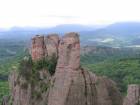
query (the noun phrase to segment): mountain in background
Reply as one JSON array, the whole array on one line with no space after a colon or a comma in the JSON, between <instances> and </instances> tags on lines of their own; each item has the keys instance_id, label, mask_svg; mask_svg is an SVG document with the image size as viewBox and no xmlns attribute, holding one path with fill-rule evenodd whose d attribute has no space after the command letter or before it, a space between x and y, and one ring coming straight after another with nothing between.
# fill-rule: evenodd
<instances>
[{"instance_id":1,"label":"mountain in background","mask_svg":"<svg viewBox=\"0 0 140 105\"><path fill-rule=\"evenodd\" d=\"M138 22L122 22L120 23L116 23L112 24L100 29L98 29L94 31L85 31L81 32L81 39L83 43L87 45L90 44L101 45L115 47L129 46L136 45L140 39L140 23ZM137 43L134 42L137 41Z\"/></svg>"},{"instance_id":2,"label":"mountain in background","mask_svg":"<svg viewBox=\"0 0 140 105\"><path fill-rule=\"evenodd\" d=\"M53 27L47 28L29 27L14 27L8 30L5 30L1 29L0 32L0 38L12 39L16 39L21 40L19 39L25 40L30 39L33 35L38 34L59 33L57 34L63 35L64 33L71 32L76 32L80 33L81 43L81 45L94 45L114 47L139 47L140 41L140 22L118 22L120 23L116 23L109 25L105 26L99 25L87 26L89 25L71 24L66 24L60 25Z\"/></svg>"},{"instance_id":3,"label":"mountain in background","mask_svg":"<svg viewBox=\"0 0 140 105\"><path fill-rule=\"evenodd\" d=\"M55 33L59 33L61 35L64 33L69 32L73 32L88 31L95 30L103 26L94 25L96 26L91 26L76 24L64 24L62 25L56 25L58 26L48 28L48 27L46 28L45 26L44 28L38 27L12 27L11 29L7 30L5 30L1 29L0 32L0 38L12 38L16 39L14 38L19 39L30 39L33 35L38 34L42 34Z\"/></svg>"}]
</instances>

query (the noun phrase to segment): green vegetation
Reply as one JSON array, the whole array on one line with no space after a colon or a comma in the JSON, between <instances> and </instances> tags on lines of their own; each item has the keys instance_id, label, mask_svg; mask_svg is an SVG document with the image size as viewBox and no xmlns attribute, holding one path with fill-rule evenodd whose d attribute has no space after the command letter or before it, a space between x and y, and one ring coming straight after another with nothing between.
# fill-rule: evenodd
<instances>
[{"instance_id":1,"label":"green vegetation","mask_svg":"<svg viewBox=\"0 0 140 105\"><path fill-rule=\"evenodd\" d=\"M126 92L127 86L129 84L136 84L140 83L140 58L138 59L128 58L130 59L121 59L116 61L112 61L110 60L109 62L109 60L95 64L90 64L86 65L90 70L99 75L104 75L112 79L117 83L121 90L121 92Z\"/></svg>"},{"instance_id":2,"label":"green vegetation","mask_svg":"<svg viewBox=\"0 0 140 105\"><path fill-rule=\"evenodd\" d=\"M106 47L98 47L97 46L96 51L89 52L91 53L85 55L81 55L81 64L82 66L87 68L98 75L103 75L107 76L115 81L118 85L122 93L126 94L127 85L132 83L136 83L140 84L140 49L132 48L125 48L117 49ZM21 40L20 41L14 40L1 40L0 38L0 103L3 96L9 94L8 77L9 73L14 69L18 69L19 70L19 74L25 77L27 81L33 84L37 83L40 79L38 75L38 71L42 69L47 69L52 76L55 72L55 68L57 63L57 59L54 55L52 58L47 58L40 60L36 62L32 62L31 58L25 50L25 42ZM41 90L37 91L35 89L33 96L34 97L38 98L40 94L48 89L48 85L43 84L45 83L40 82L40 84ZM27 88L27 84L26 82L22 84L22 88ZM26 55L29 56L24 60L20 60Z\"/></svg>"},{"instance_id":3,"label":"green vegetation","mask_svg":"<svg viewBox=\"0 0 140 105\"><path fill-rule=\"evenodd\" d=\"M110 53L108 50L107 54L109 55L106 55L106 51L103 47L102 52L100 52L100 54L102 56L97 55L99 52L95 54L91 53L87 55L83 56L82 56L81 60L81 64L85 67L87 68L98 75L104 75L112 79L117 83L119 87L121 92L125 94L127 89L127 85L130 84L140 84L140 58L139 54L140 50L138 49L134 52L133 53L133 49L121 50L116 53L112 54L111 51L114 50L110 48Z\"/></svg>"},{"instance_id":4,"label":"green vegetation","mask_svg":"<svg viewBox=\"0 0 140 105\"><path fill-rule=\"evenodd\" d=\"M32 77L34 81L35 77L37 80L38 71L43 69L48 70L51 75L53 75L55 72L57 62L57 58L54 54L52 57L46 57L43 59L41 59L37 61L32 61L32 59L30 55L26 56L25 55L25 59L21 60L18 70L19 70L19 74L26 78L26 80L32 79Z\"/></svg>"},{"instance_id":5,"label":"green vegetation","mask_svg":"<svg viewBox=\"0 0 140 105\"><path fill-rule=\"evenodd\" d=\"M57 58L54 54L52 57L47 57L38 61L34 62L33 63L33 69L38 70L43 69L43 68L48 70L51 75L53 75L55 72L57 62Z\"/></svg>"},{"instance_id":6,"label":"green vegetation","mask_svg":"<svg viewBox=\"0 0 140 105\"><path fill-rule=\"evenodd\" d=\"M9 94L9 88L8 81L0 81L0 103L3 96L8 96Z\"/></svg>"},{"instance_id":7,"label":"green vegetation","mask_svg":"<svg viewBox=\"0 0 140 105\"><path fill-rule=\"evenodd\" d=\"M55 72L56 65L57 63L57 59L55 55L54 55L51 57L47 57L43 59L41 59L37 61L32 61L31 55L30 57L29 55L25 57L24 58L20 63L18 70L19 70L19 78L21 78L22 76L25 80L25 81L21 83L20 81L17 83L20 83L21 87L24 89L28 88L29 83L30 84L32 89L32 98L39 99L41 98L41 94L44 92L46 92L49 86L49 83L47 83L47 84L42 81L40 77L39 73L41 70L45 70L49 71L50 75L53 75ZM39 89L34 88L36 87ZM45 78L47 78L46 76ZM21 79L17 79L19 80Z\"/></svg>"},{"instance_id":8,"label":"green vegetation","mask_svg":"<svg viewBox=\"0 0 140 105\"><path fill-rule=\"evenodd\" d=\"M9 95L8 77L9 73L14 69L16 69L19 64L19 62L24 55L25 54L24 50L25 52L25 41L21 40L16 40L4 39L0 39L0 102L1 104L1 100L3 96L8 95Z\"/></svg>"}]
</instances>

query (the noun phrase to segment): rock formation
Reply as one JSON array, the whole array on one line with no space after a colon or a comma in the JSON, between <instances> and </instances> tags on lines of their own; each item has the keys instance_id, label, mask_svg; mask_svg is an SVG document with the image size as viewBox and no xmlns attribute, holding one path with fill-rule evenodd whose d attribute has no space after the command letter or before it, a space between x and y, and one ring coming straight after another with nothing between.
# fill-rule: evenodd
<instances>
[{"instance_id":1,"label":"rock formation","mask_svg":"<svg viewBox=\"0 0 140 105\"><path fill-rule=\"evenodd\" d=\"M9 96L4 96L2 100L2 104L0 105L9 105Z\"/></svg>"},{"instance_id":2,"label":"rock formation","mask_svg":"<svg viewBox=\"0 0 140 105\"><path fill-rule=\"evenodd\" d=\"M46 56L50 56L54 55L57 56L58 52L58 50L59 38L57 34L51 34L46 37L40 35L36 35L36 37L32 38L31 54L33 61L37 60L42 59Z\"/></svg>"},{"instance_id":3,"label":"rock formation","mask_svg":"<svg viewBox=\"0 0 140 105\"><path fill-rule=\"evenodd\" d=\"M45 56L51 56L55 55L57 58L58 54L58 50L59 40L59 36L56 34L50 34L46 37L45 37L44 41L45 45Z\"/></svg>"},{"instance_id":4,"label":"rock formation","mask_svg":"<svg viewBox=\"0 0 140 105\"><path fill-rule=\"evenodd\" d=\"M44 40L44 36L37 35L36 37L32 38L32 45L31 52L32 54L31 55L33 60L35 60L42 59L44 57L45 53L44 48L45 50Z\"/></svg>"},{"instance_id":5,"label":"rock formation","mask_svg":"<svg viewBox=\"0 0 140 105\"><path fill-rule=\"evenodd\" d=\"M105 77L96 76L95 74L83 69L80 65L80 43L79 36L77 33L71 32L60 38L56 34L45 36L35 36L32 40L31 55L33 62L37 63L36 62L47 57L51 57L55 55L58 58L56 67L54 75L50 75L49 70L48 72L49 67L45 69L43 68L35 71L34 68L29 66L27 71L25 68L25 70L30 73L24 73L27 75L20 75L15 72L12 73L9 80L11 88L11 92L12 104L15 105L70 105L122 105L122 98L120 93L117 88L115 83L111 80ZM26 64L29 65L29 63Z\"/></svg>"},{"instance_id":6,"label":"rock formation","mask_svg":"<svg viewBox=\"0 0 140 105\"><path fill-rule=\"evenodd\" d=\"M140 85L134 84L132 84L128 86L127 95L125 99L124 100L124 104L122 105L140 105Z\"/></svg>"}]
</instances>

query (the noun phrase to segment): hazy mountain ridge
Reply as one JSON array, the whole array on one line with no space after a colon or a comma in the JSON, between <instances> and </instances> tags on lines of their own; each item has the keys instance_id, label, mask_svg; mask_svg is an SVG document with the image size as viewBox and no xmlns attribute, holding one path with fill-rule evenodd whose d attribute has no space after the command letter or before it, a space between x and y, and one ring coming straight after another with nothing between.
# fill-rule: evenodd
<instances>
[{"instance_id":1,"label":"hazy mountain ridge","mask_svg":"<svg viewBox=\"0 0 140 105\"><path fill-rule=\"evenodd\" d=\"M113 47L122 47L126 46L139 45L140 33L140 23L138 22L119 22L121 23L116 23L106 26L98 25L93 26L74 24L69 24L59 25L54 27L46 28L28 27L14 27L8 30L5 30L1 29L0 34L0 38L3 39L7 38L12 39L16 39L29 40L33 35L38 34L58 33L61 35L63 35L63 33L74 31L74 32L78 32L80 33L81 45L97 45Z\"/></svg>"},{"instance_id":2,"label":"hazy mountain ridge","mask_svg":"<svg viewBox=\"0 0 140 105\"><path fill-rule=\"evenodd\" d=\"M89 26L77 24L65 24L63 25L58 25L54 27L42 27L44 28L38 27L12 27L12 28L8 30L4 30L4 29L0 31L0 38L11 38L12 40L12 38L16 39L14 38L19 39L31 39L29 38L33 37L33 35L38 34L42 34L55 33L59 33L60 35L64 33L73 31L74 33L74 31L78 32L83 31L95 30L101 26L92 25L94 26Z\"/></svg>"},{"instance_id":3,"label":"hazy mountain ridge","mask_svg":"<svg viewBox=\"0 0 140 105\"><path fill-rule=\"evenodd\" d=\"M135 45L139 45L140 35L140 23L138 22L122 22L118 23L115 23L107 26L97 25L90 26L86 25L72 24L66 24L60 25L53 27L47 28L29 27L14 27L8 30L5 30L1 29L0 34L0 38L3 39L16 39L21 40L19 39L25 40L29 39L28 40L36 34L42 34L55 33L59 33L61 36L64 33L73 31L74 32L78 32L80 33L81 45L97 45L113 47L123 47Z\"/></svg>"},{"instance_id":4,"label":"hazy mountain ridge","mask_svg":"<svg viewBox=\"0 0 140 105\"><path fill-rule=\"evenodd\" d=\"M117 23L113 24L101 29L98 29L94 31L89 31L81 32L81 38L84 44L89 44L93 45L92 44L108 46L115 47L129 46L138 44L139 43L134 43L135 41L136 40L140 38L140 23L136 22L124 22L120 23Z\"/></svg>"}]
</instances>

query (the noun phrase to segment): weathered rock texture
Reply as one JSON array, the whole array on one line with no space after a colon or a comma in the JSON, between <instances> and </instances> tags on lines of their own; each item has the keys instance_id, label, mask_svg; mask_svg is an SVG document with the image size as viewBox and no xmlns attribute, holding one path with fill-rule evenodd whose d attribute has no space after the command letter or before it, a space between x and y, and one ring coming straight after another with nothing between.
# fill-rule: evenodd
<instances>
[{"instance_id":1,"label":"weathered rock texture","mask_svg":"<svg viewBox=\"0 0 140 105\"><path fill-rule=\"evenodd\" d=\"M44 41L45 45L45 56L54 56L52 55L58 56L58 50L59 38L57 34L50 34L46 37L45 37Z\"/></svg>"},{"instance_id":2,"label":"weathered rock texture","mask_svg":"<svg viewBox=\"0 0 140 105\"><path fill-rule=\"evenodd\" d=\"M140 85L134 84L128 86L127 95L125 99L124 100L124 104L122 105L140 105Z\"/></svg>"},{"instance_id":3,"label":"weathered rock texture","mask_svg":"<svg viewBox=\"0 0 140 105\"><path fill-rule=\"evenodd\" d=\"M36 37L32 38L32 40L31 53L32 59L35 60L33 61L42 59L46 56L50 56L54 55L57 56L58 54L58 48L59 38L57 34L51 34L49 35L45 37L46 36L36 35Z\"/></svg>"},{"instance_id":4,"label":"weathered rock texture","mask_svg":"<svg viewBox=\"0 0 140 105\"><path fill-rule=\"evenodd\" d=\"M31 51L32 55L31 53L32 57L32 59L35 60L42 59L44 57L45 53L44 48L45 50L44 37L44 36L37 35L37 36L32 39L32 46Z\"/></svg>"},{"instance_id":5,"label":"weathered rock texture","mask_svg":"<svg viewBox=\"0 0 140 105\"><path fill-rule=\"evenodd\" d=\"M9 96L4 96L2 100L2 104L0 105L9 105Z\"/></svg>"},{"instance_id":6,"label":"weathered rock texture","mask_svg":"<svg viewBox=\"0 0 140 105\"><path fill-rule=\"evenodd\" d=\"M46 74L46 70L42 70L38 71L41 73L39 75L40 81L36 82L36 85L34 85L30 83L28 83L28 81L23 77L18 75L15 71L13 72L12 73L9 77L10 84L11 94L12 105L45 105L47 103L48 91L44 90L42 90L41 86L48 86L48 85L49 76L47 72ZM47 75L48 77L46 77ZM46 76L43 76L44 75Z\"/></svg>"},{"instance_id":7,"label":"weathered rock texture","mask_svg":"<svg viewBox=\"0 0 140 105\"><path fill-rule=\"evenodd\" d=\"M77 33L71 32L72 33L68 33L64 36L60 40L57 34L50 35L46 36L48 37L40 36L36 36L36 37L32 39L32 43L31 54L33 61L36 61L42 59L47 56L57 55L58 59L55 73L53 76L47 75L49 74L46 69L45 71L41 70L41 73L39 73L39 82L34 85L33 85L29 83L27 85L23 84L26 82L24 78L20 76L13 72L14 73L10 75L10 82L13 105L122 105L122 98L120 93L116 87L116 84L112 81L105 77L101 77L97 76L93 73L87 71L80 67L80 45L79 36ZM44 83L46 85L44 86L49 86L49 89L42 91L41 87ZM32 92L43 92L40 94L36 96L39 98L33 97L32 97L34 93ZM22 86L25 87L23 86L27 87L23 89Z\"/></svg>"}]
</instances>

